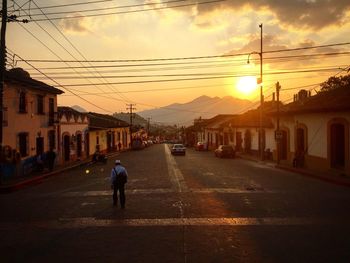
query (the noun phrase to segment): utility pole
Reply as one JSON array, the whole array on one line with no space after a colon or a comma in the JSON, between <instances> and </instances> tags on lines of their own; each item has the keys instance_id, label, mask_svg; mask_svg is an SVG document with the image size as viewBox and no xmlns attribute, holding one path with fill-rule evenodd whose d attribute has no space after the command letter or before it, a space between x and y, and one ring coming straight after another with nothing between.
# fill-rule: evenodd
<instances>
[{"instance_id":1,"label":"utility pole","mask_svg":"<svg viewBox=\"0 0 350 263\"><path fill-rule=\"evenodd\" d=\"M0 58L0 147L2 147L3 143L3 101L4 81L5 77L6 65L5 60L6 62L6 48L5 43L6 45L5 39L6 35L7 15L7 0L2 0L2 9L1 14L2 12L1 33L1 37Z\"/></svg>"},{"instance_id":2,"label":"utility pole","mask_svg":"<svg viewBox=\"0 0 350 263\"><path fill-rule=\"evenodd\" d=\"M264 146L263 139L263 105L264 101L263 92L263 25L262 23L259 25L260 29L260 74L260 81L259 79L260 85L260 127L259 131L260 143L260 159L263 160L264 160L264 153L263 144Z\"/></svg>"},{"instance_id":3,"label":"utility pole","mask_svg":"<svg viewBox=\"0 0 350 263\"><path fill-rule=\"evenodd\" d=\"M130 149L132 146L132 134L133 118L133 110L135 110L137 109L133 107L137 104L127 104L127 108L125 108L129 111L130 117Z\"/></svg>"},{"instance_id":4,"label":"utility pole","mask_svg":"<svg viewBox=\"0 0 350 263\"><path fill-rule=\"evenodd\" d=\"M280 163L280 140L281 142L280 133L280 115L279 108L280 104L279 99L279 94L281 87L278 81L276 84L277 106L277 121L276 134L277 150L277 165L281 164Z\"/></svg>"}]
</instances>

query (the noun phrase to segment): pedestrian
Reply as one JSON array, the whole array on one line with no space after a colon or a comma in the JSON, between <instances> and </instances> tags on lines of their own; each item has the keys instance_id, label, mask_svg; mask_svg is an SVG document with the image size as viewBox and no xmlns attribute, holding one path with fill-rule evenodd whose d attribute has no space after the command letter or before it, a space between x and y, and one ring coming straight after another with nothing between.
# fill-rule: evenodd
<instances>
[{"instance_id":1,"label":"pedestrian","mask_svg":"<svg viewBox=\"0 0 350 263\"><path fill-rule=\"evenodd\" d=\"M125 200L126 202L125 193L125 184L127 183L127 179L128 175L127 170L121 165L121 161L116 159L115 164L116 165L112 168L111 175L111 187L113 190L113 206L117 206L118 202L118 192L119 190L120 204L122 209L126 208L125 207Z\"/></svg>"},{"instance_id":2,"label":"pedestrian","mask_svg":"<svg viewBox=\"0 0 350 263\"><path fill-rule=\"evenodd\" d=\"M49 171L53 171L56 155L56 154L51 147L50 150L47 152L47 156L46 156L48 163Z\"/></svg>"},{"instance_id":3,"label":"pedestrian","mask_svg":"<svg viewBox=\"0 0 350 263\"><path fill-rule=\"evenodd\" d=\"M121 151L121 146L122 146L120 141L119 140L118 146L118 150Z\"/></svg>"}]
</instances>

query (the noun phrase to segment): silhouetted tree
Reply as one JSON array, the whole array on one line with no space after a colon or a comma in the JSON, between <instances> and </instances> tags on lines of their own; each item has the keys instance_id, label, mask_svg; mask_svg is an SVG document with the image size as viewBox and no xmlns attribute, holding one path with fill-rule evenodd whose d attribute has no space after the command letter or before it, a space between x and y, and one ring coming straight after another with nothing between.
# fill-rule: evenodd
<instances>
[{"instance_id":1,"label":"silhouetted tree","mask_svg":"<svg viewBox=\"0 0 350 263\"><path fill-rule=\"evenodd\" d=\"M331 77L326 81L322 83L321 84L321 91L327 91L339 88L346 88L344 87L350 88L350 74L348 74L348 75L336 77Z\"/></svg>"}]
</instances>

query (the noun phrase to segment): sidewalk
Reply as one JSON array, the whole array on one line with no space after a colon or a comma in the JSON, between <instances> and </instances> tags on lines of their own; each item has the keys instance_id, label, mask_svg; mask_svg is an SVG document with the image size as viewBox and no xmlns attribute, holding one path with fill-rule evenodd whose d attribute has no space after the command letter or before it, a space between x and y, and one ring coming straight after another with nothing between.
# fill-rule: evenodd
<instances>
[{"instance_id":1,"label":"sidewalk","mask_svg":"<svg viewBox=\"0 0 350 263\"><path fill-rule=\"evenodd\" d=\"M276 162L270 160L266 160L262 161L256 156L251 155L242 153L236 153L236 157L240 158L261 163L270 166L280 169L300 174L301 175L313 178L331 183L338 185L340 185L350 187L350 177L346 176L337 175L325 172L322 173L303 168L296 168L291 166L285 165L279 164L281 165L277 165Z\"/></svg>"},{"instance_id":2,"label":"sidewalk","mask_svg":"<svg viewBox=\"0 0 350 263\"><path fill-rule=\"evenodd\" d=\"M0 187L0 194L9 193L19 190L27 186L37 184L47 178L69 170L92 162L90 157L85 160L79 161L74 162L67 165L58 165L53 169L55 170L51 171L46 170L42 173L33 173L29 175L24 177L16 178L3 182L3 183ZM108 157L116 156L120 154L120 152L112 152L105 155Z\"/></svg>"}]
</instances>

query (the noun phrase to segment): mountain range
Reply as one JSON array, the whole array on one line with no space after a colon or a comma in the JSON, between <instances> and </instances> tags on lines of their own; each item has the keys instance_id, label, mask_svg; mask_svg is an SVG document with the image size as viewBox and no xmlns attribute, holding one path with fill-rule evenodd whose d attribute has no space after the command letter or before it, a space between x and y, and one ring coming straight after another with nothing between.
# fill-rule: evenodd
<instances>
[{"instance_id":1,"label":"mountain range","mask_svg":"<svg viewBox=\"0 0 350 263\"><path fill-rule=\"evenodd\" d=\"M194 119L201 117L205 119L213 117L219 114L232 114L237 113L252 103L248 100L244 100L228 96L222 98L218 97L201 96L191 101L183 104L177 103L171 104L167 106L138 112L139 115L144 118L151 118L151 123L177 124L183 126L187 126L192 124Z\"/></svg>"}]
</instances>

